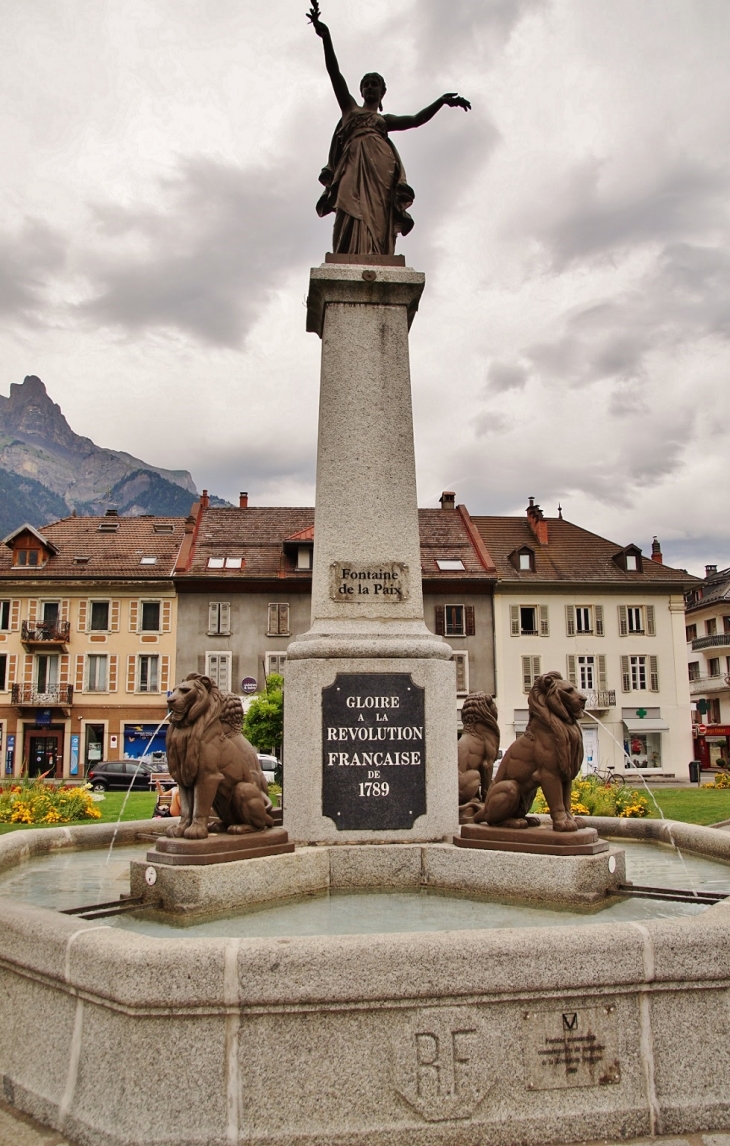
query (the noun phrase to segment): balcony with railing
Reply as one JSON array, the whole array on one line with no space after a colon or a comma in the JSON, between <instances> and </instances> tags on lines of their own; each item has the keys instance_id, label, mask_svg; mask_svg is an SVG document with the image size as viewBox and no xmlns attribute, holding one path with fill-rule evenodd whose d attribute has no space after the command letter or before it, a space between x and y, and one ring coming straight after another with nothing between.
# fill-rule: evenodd
<instances>
[{"instance_id":1,"label":"balcony with railing","mask_svg":"<svg viewBox=\"0 0 730 1146\"><path fill-rule=\"evenodd\" d=\"M730 648L730 631L697 638L693 639L691 643L693 652L712 647Z\"/></svg>"},{"instance_id":2,"label":"balcony with railing","mask_svg":"<svg viewBox=\"0 0 730 1146\"><path fill-rule=\"evenodd\" d=\"M730 674L722 674L720 675L698 677L694 679L690 679L690 693L691 697L698 696L705 693L715 693L730 690Z\"/></svg>"},{"instance_id":3,"label":"balcony with railing","mask_svg":"<svg viewBox=\"0 0 730 1146\"><path fill-rule=\"evenodd\" d=\"M616 705L616 694L614 690L584 690L582 694L586 696L586 709L596 711L604 711Z\"/></svg>"},{"instance_id":4,"label":"balcony with railing","mask_svg":"<svg viewBox=\"0 0 730 1146\"><path fill-rule=\"evenodd\" d=\"M39 621L35 622L22 621L21 630L21 640L28 649L43 646L58 648L68 642L70 634L70 622L57 620L52 622Z\"/></svg>"},{"instance_id":5,"label":"balcony with railing","mask_svg":"<svg viewBox=\"0 0 730 1146\"><path fill-rule=\"evenodd\" d=\"M35 684L17 683L12 685L11 703L17 706L40 707L46 708L71 705L73 701L73 685L46 685L42 692Z\"/></svg>"}]
</instances>

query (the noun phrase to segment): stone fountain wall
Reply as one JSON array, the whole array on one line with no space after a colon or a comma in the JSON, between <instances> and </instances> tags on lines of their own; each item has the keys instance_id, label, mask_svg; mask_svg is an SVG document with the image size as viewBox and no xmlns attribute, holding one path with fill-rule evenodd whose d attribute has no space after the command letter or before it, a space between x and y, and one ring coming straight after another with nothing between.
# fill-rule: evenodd
<instances>
[{"instance_id":1,"label":"stone fountain wall","mask_svg":"<svg viewBox=\"0 0 730 1146\"><path fill-rule=\"evenodd\" d=\"M0 1068L4 1099L88 1146L134 1146L138 1144L294 1146L455 1146L562 1143L717 1128L727 1125L730 1115L725 1068L730 1018L730 905L721 904L691 918L582 927L272 939L154 939L16 903L0 901ZM423 851L441 865L451 848L372 847L306 849L343 886L363 886L363 879L404 887L422 873ZM94 831L96 846L105 843L103 828L26 832L0 840L0 866L42 849L73 846L80 833ZM730 836L710 829L671 826L680 845L730 861ZM294 856L248 860L249 871L262 864L276 876ZM629 833L629 824L604 820L603 828ZM124 826L127 840L141 824Z\"/></svg>"}]
</instances>

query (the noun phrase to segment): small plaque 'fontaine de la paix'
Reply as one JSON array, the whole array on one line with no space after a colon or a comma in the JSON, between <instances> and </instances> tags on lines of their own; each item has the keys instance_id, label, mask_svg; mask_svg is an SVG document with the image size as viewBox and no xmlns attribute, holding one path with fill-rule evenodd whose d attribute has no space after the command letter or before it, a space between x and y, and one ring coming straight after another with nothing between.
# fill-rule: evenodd
<instances>
[{"instance_id":1,"label":"small plaque 'fontaine de la paix'","mask_svg":"<svg viewBox=\"0 0 730 1146\"><path fill-rule=\"evenodd\" d=\"M333 600L350 603L367 601L395 603L408 599L409 593L409 584L408 567L401 562L389 562L372 565L364 565L357 563L337 562L330 565L330 595Z\"/></svg>"},{"instance_id":2,"label":"small plaque 'fontaine de la paix'","mask_svg":"<svg viewBox=\"0 0 730 1146\"><path fill-rule=\"evenodd\" d=\"M390 830L411 828L416 818L426 813L425 756L425 710L424 689L414 684L410 674L366 673L362 674L338 674L333 684L322 690L323 752L322 811L342 830Z\"/></svg>"}]
</instances>

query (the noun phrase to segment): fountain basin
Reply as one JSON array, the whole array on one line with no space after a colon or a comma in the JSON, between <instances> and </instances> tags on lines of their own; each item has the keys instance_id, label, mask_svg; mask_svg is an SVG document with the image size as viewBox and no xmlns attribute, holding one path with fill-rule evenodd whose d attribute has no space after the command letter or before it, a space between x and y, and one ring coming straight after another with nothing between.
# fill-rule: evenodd
<instances>
[{"instance_id":1,"label":"fountain basin","mask_svg":"<svg viewBox=\"0 0 730 1146\"><path fill-rule=\"evenodd\" d=\"M17 903L0 902L0 981L4 1020L0 1028L0 1071L6 1100L89 1146L246 1143L255 1146L391 1146L395 1141L423 1146L564 1142L655 1133L686 1133L726 1126L729 1113L723 1067L730 1015L730 906L721 903L689 918L575 927L247 939L152 938ZM327 868L343 886L407 885L416 873L454 872L448 856L474 857L447 845L306 848L298 871ZM17 833L0 840L0 867L53 847L74 847L77 833L96 832L93 846L103 846L107 825ZM705 828L671 825L678 846L730 862L730 836ZM601 834L649 835L647 822L600 820ZM275 868L297 855L249 861L271 867L270 885L278 890ZM123 825L120 842L130 842L145 824Z\"/></svg>"}]
</instances>

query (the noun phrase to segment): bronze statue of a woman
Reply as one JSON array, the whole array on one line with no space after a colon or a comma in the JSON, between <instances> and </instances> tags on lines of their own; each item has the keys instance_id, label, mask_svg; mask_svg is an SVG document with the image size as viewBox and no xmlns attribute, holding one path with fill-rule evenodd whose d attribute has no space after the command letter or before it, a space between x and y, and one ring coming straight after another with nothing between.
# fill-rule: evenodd
<instances>
[{"instance_id":1,"label":"bronze statue of a woman","mask_svg":"<svg viewBox=\"0 0 730 1146\"><path fill-rule=\"evenodd\" d=\"M414 226L408 211L415 195L407 182L402 161L389 136L389 132L406 130L426 124L443 106L470 108L470 102L455 93L447 93L413 116L380 115L387 85L378 73L366 73L359 86L363 102L361 108L349 91L338 65L329 30L320 20L318 0L314 0L308 18L323 42L326 65L342 114L334 133L328 161L319 178L326 188L316 207L321 217L334 212L333 253L393 255L397 234L407 234Z\"/></svg>"}]
</instances>

